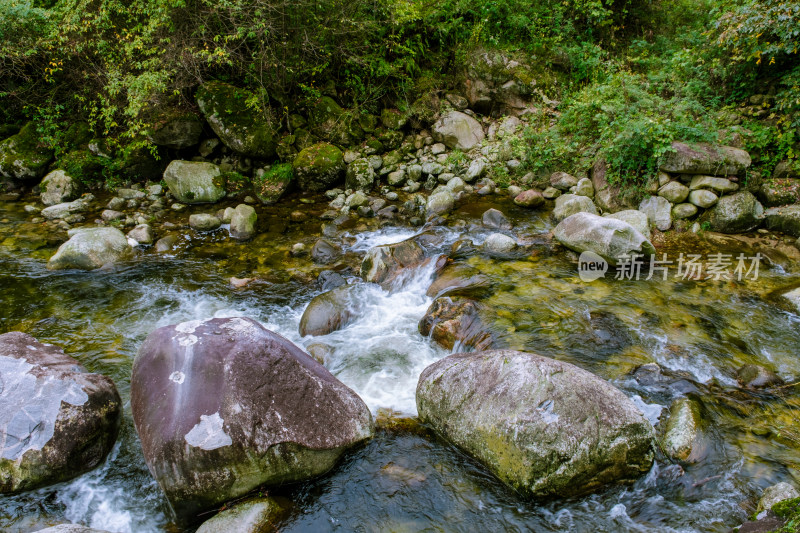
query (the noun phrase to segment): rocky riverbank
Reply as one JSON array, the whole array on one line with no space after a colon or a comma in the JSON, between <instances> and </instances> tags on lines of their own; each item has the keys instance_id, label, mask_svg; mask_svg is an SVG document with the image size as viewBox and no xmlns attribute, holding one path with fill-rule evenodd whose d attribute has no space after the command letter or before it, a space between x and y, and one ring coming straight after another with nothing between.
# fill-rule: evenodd
<instances>
[{"instance_id":1,"label":"rocky riverbank","mask_svg":"<svg viewBox=\"0 0 800 533\"><path fill-rule=\"evenodd\" d=\"M183 525L261 488L312 480L335 469L375 437L374 415L357 393L330 372L337 349L328 339L372 314L374 294L393 295L421 282L429 306L418 317L418 338L456 353L421 369L416 397L420 421L525 498L581 496L652 475L659 460L690 468L712 456L711 398L778 393L787 382L763 360L741 365L755 349L727 340L720 324L696 323L715 331L717 345L746 352L711 381L674 370L648 352L631 323L641 316L681 337L693 311L666 324L634 309L635 318L594 309L573 326L543 341L538 332L576 314L573 306L537 309L538 298L560 300L568 293L593 303L612 297L612 283L592 286L576 280L576 252L592 251L613 265L632 254L725 253L763 254L765 267L799 271L797 176L781 175L753 190L748 181L750 156L740 147L676 144L642 199L635 201L606 180L605 163L598 161L582 177L560 172L497 184L497 166L509 173L522 166L513 149L523 125L534 113L526 106L501 119L478 115L465 97L447 94L425 126L420 116L387 109L378 117L355 119L328 97L306 117L295 116L291 134L283 135L226 105L240 90L217 82L197 93L203 117L177 117L152 140L183 157L159 161L156 175L109 190L85 189L80 181L28 154L20 132L0 146L16 163L15 187L1 199L26 213L1 243L15 253L29 252L52 271L97 270L112 277L158 256L221 263L249 253L228 280L232 292L263 283L297 282L320 289L304 308L291 341L249 318L204 316L155 329L140 345L130 380L132 413L148 467ZM68 389L46 393L65 406L91 405L90 412L75 416L47 408L46 416L4 422L7 494L73 478L102 463L116 438L121 400L109 379L77 369L58 378ZM16 375L13 396L4 388L0 398L12 413L31 400L21 388L68 363L33 360L26 350L68 357L20 333L9 333L3 382ZM79 426L57 442L84 454L66 470L56 456L26 467L36 454L6 457L15 443L41 437L40 454L57 441L40 430L67 420ZM286 512L284 501L260 497L220 514L200 528L245 528L236 524L273 522ZM794 284L762 290L724 278L721 285L796 317L799 309ZM619 382L634 382L668 407L668 413L650 418L639 394L637 403ZM357 246L360 233L382 229L406 230L405 238L366 247ZM626 366L610 384L600 368ZM534 269L552 257L558 273ZM690 357L676 343L669 343L677 359ZM689 281L707 281L709 270L698 270ZM104 386L79 384L88 379L104 381ZM96 142L85 148L99 157Z\"/></svg>"}]
</instances>

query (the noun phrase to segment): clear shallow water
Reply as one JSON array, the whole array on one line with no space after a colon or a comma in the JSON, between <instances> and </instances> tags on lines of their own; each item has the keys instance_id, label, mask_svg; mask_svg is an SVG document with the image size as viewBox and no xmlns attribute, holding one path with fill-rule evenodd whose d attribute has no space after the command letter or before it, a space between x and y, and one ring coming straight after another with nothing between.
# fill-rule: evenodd
<instances>
[{"instance_id":1,"label":"clear shallow water","mask_svg":"<svg viewBox=\"0 0 800 533\"><path fill-rule=\"evenodd\" d=\"M479 256L458 260L488 276L494 285L484 301L492 311L485 319L501 344L571 361L610 380L629 394L655 423L678 393L676 387L640 384L627 373L642 363L657 362L665 368L686 373L685 388L702 398L708 422L708 448L703 462L682 468L662 458L650 474L630 487L612 487L586 498L535 503L520 499L462 454L413 424L383 425L375 440L349 454L339 467L322 479L273 492L294 501L293 511L280 528L289 531L494 531L724 531L740 523L750 509L745 504L774 482L793 479L800 457L797 424L800 402L793 387L776 394L746 392L735 387L735 369L748 361L774 368L789 384L799 378L800 317L768 302L767 294L800 278L777 269L765 271L757 283L601 281L588 284L578 281L574 263L562 253L553 253L540 236L550 225L537 215L507 205L501 207L515 222L518 239L532 244L531 252L511 261L495 261ZM49 272L43 267L54 246L28 223L18 203L0 205L0 268L0 332L20 330L63 347L91 370L113 377L126 403L125 419L117 448L104 466L67 484L0 500L0 530L31 531L66 520L118 532L178 531L169 521L167 505L144 464L130 416L128 375L139 344L154 328L187 320L229 316L251 316L301 346L323 341L334 349L327 368L360 394L378 417L415 415L414 389L421 369L446 354L417 333L417 324L432 300L424 294L431 280L432 267L419 269L392 292L365 286L366 312L345 329L323 337L300 339L296 329L306 303L319 291L311 281L321 269L306 259L290 259L287 252L294 242L314 243L317 225L296 225L265 233L249 244L230 243L223 233L190 238L170 257L146 253L110 272ZM343 273L356 273L360 254L375 245L396 242L417 233L409 228L379 230L368 226L347 228ZM462 207L453 229L438 234L441 249L466 233L480 243L488 232L475 225L487 202ZM244 289L232 290L230 276L259 278ZM262 223L278 224L280 213Z\"/></svg>"}]
</instances>

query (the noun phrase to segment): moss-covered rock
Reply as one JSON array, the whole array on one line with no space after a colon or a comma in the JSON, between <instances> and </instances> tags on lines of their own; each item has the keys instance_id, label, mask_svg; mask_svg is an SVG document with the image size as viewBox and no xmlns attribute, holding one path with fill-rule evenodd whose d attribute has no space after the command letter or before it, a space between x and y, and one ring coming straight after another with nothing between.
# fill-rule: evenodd
<instances>
[{"instance_id":1,"label":"moss-covered rock","mask_svg":"<svg viewBox=\"0 0 800 533\"><path fill-rule=\"evenodd\" d=\"M272 204L278 201L291 185L294 177L294 173L292 165L288 163L281 163L262 169L257 170L255 175L252 181L254 193L259 200L264 204Z\"/></svg>"},{"instance_id":2,"label":"moss-covered rock","mask_svg":"<svg viewBox=\"0 0 800 533\"><path fill-rule=\"evenodd\" d=\"M399 130L406 124L407 116L396 109L390 109L386 108L381 113L381 122L386 129L393 130Z\"/></svg>"},{"instance_id":3,"label":"moss-covered rock","mask_svg":"<svg viewBox=\"0 0 800 533\"><path fill-rule=\"evenodd\" d=\"M600 378L571 364L528 353L508 350L452 354L426 368L421 374L416 393L419 417L451 442L486 465L500 480L524 494L542 497L567 497L589 493L608 483L634 480L650 470L654 457L654 429L641 412L625 394Z\"/></svg>"},{"instance_id":4,"label":"moss-covered rock","mask_svg":"<svg viewBox=\"0 0 800 533\"><path fill-rule=\"evenodd\" d=\"M363 139L364 133L355 114L342 108L331 97L325 96L320 98L311 110L309 116L309 122L313 133L322 139L343 146L349 146L358 142Z\"/></svg>"},{"instance_id":5,"label":"moss-covered rock","mask_svg":"<svg viewBox=\"0 0 800 533\"><path fill-rule=\"evenodd\" d=\"M344 155L340 149L328 143L318 143L302 150L294 160L292 165L297 182L301 189L311 191L319 191L324 190L334 184L341 176L345 169Z\"/></svg>"},{"instance_id":6,"label":"moss-covered rock","mask_svg":"<svg viewBox=\"0 0 800 533\"><path fill-rule=\"evenodd\" d=\"M48 165L53 157L53 151L40 145L34 122L29 122L16 134L0 142L0 176L7 178L23 180L39 179L45 174Z\"/></svg>"},{"instance_id":7,"label":"moss-covered rock","mask_svg":"<svg viewBox=\"0 0 800 533\"><path fill-rule=\"evenodd\" d=\"M148 139L156 145L174 149L181 149L193 146L199 142L203 127L202 120L195 113L177 110L165 110L151 119L152 125L148 134Z\"/></svg>"},{"instance_id":8,"label":"moss-covered rock","mask_svg":"<svg viewBox=\"0 0 800 533\"><path fill-rule=\"evenodd\" d=\"M247 107L247 103L255 97L252 92L218 81L204 83L197 91L196 98L201 111L216 134L227 147L236 152L252 157L267 159L274 156L278 140L276 123L272 118Z\"/></svg>"},{"instance_id":9,"label":"moss-covered rock","mask_svg":"<svg viewBox=\"0 0 800 533\"><path fill-rule=\"evenodd\" d=\"M368 158L358 158L349 164L347 169L345 185L347 189L352 189L366 191L372 188L375 180L375 173L371 163Z\"/></svg>"}]
</instances>

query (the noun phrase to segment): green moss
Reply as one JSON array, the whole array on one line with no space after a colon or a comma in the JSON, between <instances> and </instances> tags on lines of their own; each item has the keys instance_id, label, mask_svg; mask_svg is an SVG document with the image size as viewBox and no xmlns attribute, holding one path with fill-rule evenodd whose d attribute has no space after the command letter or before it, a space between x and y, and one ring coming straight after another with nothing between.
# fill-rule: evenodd
<instances>
[{"instance_id":1,"label":"green moss","mask_svg":"<svg viewBox=\"0 0 800 533\"><path fill-rule=\"evenodd\" d=\"M779 517L785 521L784 526L778 531L781 533L796 533L800 532L800 498L794 498L796 499L785 500L777 503L772 507L772 511Z\"/></svg>"},{"instance_id":2,"label":"green moss","mask_svg":"<svg viewBox=\"0 0 800 533\"><path fill-rule=\"evenodd\" d=\"M255 194L262 203L269 204L276 202L285 192L292 181L294 176L294 171L292 165L287 163L282 163L271 166L262 173L253 178L253 189Z\"/></svg>"},{"instance_id":3,"label":"green moss","mask_svg":"<svg viewBox=\"0 0 800 533\"><path fill-rule=\"evenodd\" d=\"M197 90L196 97L199 107L222 142L232 150L252 157L267 158L274 156L277 143L277 126L270 110L263 110L259 99L253 92L218 81L212 81L204 84Z\"/></svg>"},{"instance_id":4,"label":"green moss","mask_svg":"<svg viewBox=\"0 0 800 533\"><path fill-rule=\"evenodd\" d=\"M53 150L47 147L40 146L38 134L34 122L28 122L19 132L0 143L0 176L21 179L33 179L42 177L53 157Z\"/></svg>"},{"instance_id":5,"label":"green moss","mask_svg":"<svg viewBox=\"0 0 800 533\"><path fill-rule=\"evenodd\" d=\"M242 192L248 188L250 184L250 179L246 176L234 171L229 171L221 174L213 180L215 185L225 189L229 193L238 193Z\"/></svg>"}]
</instances>

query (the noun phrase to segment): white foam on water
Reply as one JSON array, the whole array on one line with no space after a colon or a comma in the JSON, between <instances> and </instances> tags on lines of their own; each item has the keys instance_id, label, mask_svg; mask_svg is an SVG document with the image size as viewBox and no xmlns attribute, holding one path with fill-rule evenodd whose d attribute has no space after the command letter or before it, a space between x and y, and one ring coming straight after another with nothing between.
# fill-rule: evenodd
<instances>
[{"instance_id":1,"label":"white foam on water","mask_svg":"<svg viewBox=\"0 0 800 533\"><path fill-rule=\"evenodd\" d=\"M64 517L72 523L83 524L92 528L119 533L153 533L163 531L166 520L164 516L154 512L153 502L131 497L130 487L124 486L124 481L117 478L109 479L109 472L119 453L120 444L117 443L107 459L104 465L68 483L57 492L57 501L65 507Z\"/></svg>"},{"instance_id":2,"label":"white foam on water","mask_svg":"<svg viewBox=\"0 0 800 533\"><path fill-rule=\"evenodd\" d=\"M419 234L419 230L400 227L388 227L377 231L360 233L353 235L346 233L345 236L353 238L356 241L347 248L354 252L365 252L373 247L398 243Z\"/></svg>"},{"instance_id":3,"label":"white foam on water","mask_svg":"<svg viewBox=\"0 0 800 533\"><path fill-rule=\"evenodd\" d=\"M287 336L304 347L319 341L329 345L335 350L327 365L333 374L359 394L373 412L385 408L411 415L416 414L415 390L419 376L425 368L448 353L432 344L418 333L418 324L433 300L425 295L434 270L434 264L429 264L410 273L400 287L388 292L375 285L365 286L360 294L361 313L359 318L344 328L327 335L298 339L296 326Z\"/></svg>"}]
</instances>

